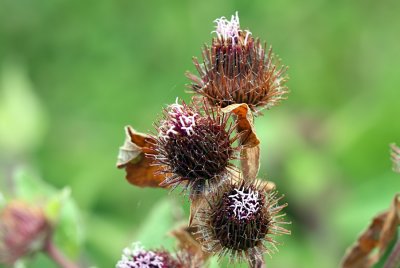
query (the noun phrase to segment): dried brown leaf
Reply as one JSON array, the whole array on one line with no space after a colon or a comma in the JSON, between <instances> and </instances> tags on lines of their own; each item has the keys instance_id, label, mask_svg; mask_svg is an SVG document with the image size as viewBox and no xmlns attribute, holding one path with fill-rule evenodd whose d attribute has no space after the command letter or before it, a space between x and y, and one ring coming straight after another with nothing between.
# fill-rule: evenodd
<instances>
[{"instance_id":1,"label":"dried brown leaf","mask_svg":"<svg viewBox=\"0 0 400 268\"><path fill-rule=\"evenodd\" d=\"M171 235L175 237L178 241L178 246L179 250L184 250L188 252L193 256L195 256L205 262L209 257L211 255L208 253L203 251L201 246L199 242L196 240L194 235L197 231L197 227L193 227L181 226L182 227L176 229L171 232Z\"/></svg>"},{"instance_id":2,"label":"dried brown leaf","mask_svg":"<svg viewBox=\"0 0 400 268\"><path fill-rule=\"evenodd\" d=\"M260 167L260 149L259 145L256 146L251 148L243 149L241 153L241 164L242 168L243 176L246 179L255 179L258 174Z\"/></svg>"},{"instance_id":3,"label":"dried brown leaf","mask_svg":"<svg viewBox=\"0 0 400 268\"><path fill-rule=\"evenodd\" d=\"M206 201L204 196L202 195L198 195L200 196L197 196L191 200L190 210L189 221L189 226L191 226L195 217L199 210L206 205Z\"/></svg>"},{"instance_id":4,"label":"dried brown leaf","mask_svg":"<svg viewBox=\"0 0 400 268\"><path fill-rule=\"evenodd\" d=\"M259 146L260 142L255 132L253 115L248 105L244 103L239 104L233 104L226 107L222 109L222 112L227 113L231 112L236 115L237 129L240 134L240 141L243 148L241 152L241 162L243 175L245 179L255 179L258 173L260 165L260 148Z\"/></svg>"},{"instance_id":5,"label":"dried brown leaf","mask_svg":"<svg viewBox=\"0 0 400 268\"><path fill-rule=\"evenodd\" d=\"M383 254L393 238L395 238L397 229L400 224L400 194L397 194L393 200L393 201L387 215L386 219L382 228L381 236L379 240L379 245L378 245L381 255Z\"/></svg>"},{"instance_id":6,"label":"dried brown leaf","mask_svg":"<svg viewBox=\"0 0 400 268\"><path fill-rule=\"evenodd\" d=\"M160 187L159 184L165 179L164 175L160 174L160 166L153 166L153 159L146 156L146 153L151 153L153 150L154 139L149 135L137 132L132 127L129 126L125 127L126 137L124 144L120 148L118 156L117 165L118 168L125 168L126 174L126 179L132 184L141 187Z\"/></svg>"},{"instance_id":7,"label":"dried brown leaf","mask_svg":"<svg viewBox=\"0 0 400 268\"><path fill-rule=\"evenodd\" d=\"M229 113L231 112L236 115L237 119L237 128L240 133L244 132L242 136L243 145L249 147L253 147L258 146L260 142L256 135L253 123L254 119L253 120L253 115L250 109L247 104L243 103L239 104L233 104L221 109L222 113Z\"/></svg>"},{"instance_id":8,"label":"dried brown leaf","mask_svg":"<svg viewBox=\"0 0 400 268\"><path fill-rule=\"evenodd\" d=\"M385 252L391 240L395 238L398 225L400 224L400 194L397 194L395 197L389 210L379 214L373 218L372 222L364 232L360 235L355 244L346 251L345 256L342 261L342 268L367 268L372 266L379 261L379 260Z\"/></svg>"}]
</instances>

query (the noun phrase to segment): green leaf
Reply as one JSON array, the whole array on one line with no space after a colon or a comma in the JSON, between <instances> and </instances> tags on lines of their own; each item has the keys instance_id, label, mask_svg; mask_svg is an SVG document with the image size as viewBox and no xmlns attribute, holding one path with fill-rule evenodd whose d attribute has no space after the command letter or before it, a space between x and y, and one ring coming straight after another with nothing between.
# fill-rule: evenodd
<instances>
[{"instance_id":1,"label":"green leaf","mask_svg":"<svg viewBox=\"0 0 400 268\"><path fill-rule=\"evenodd\" d=\"M66 187L48 200L44 208L45 214L48 220L53 223L55 224L59 219L61 210L64 203L67 202L70 197L71 192L70 188Z\"/></svg>"},{"instance_id":2,"label":"green leaf","mask_svg":"<svg viewBox=\"0 0 400 268\"><path fill-rule=\"evenodd\" d=\"M144 247L149 248L158 248L162 247L168 250L174 251L175 247L175 241L168 234L172 229L175 222L173 216L174 212L177 208L170 199L163 199L155 205L153 209L142 223L141 227L137 230L137 234L136 239L142 243Z\"/></svg>"},{"instance_id":3,"label":"green leaf","mask_svg":"<svg viewBox=\"0 0 400 268\"><path fill-rule=\"evenodd\" d=\"M78 257L81 245L83 241L84 236L84 232L82 220L79 210L74 200L69 196L66 193L62 202L62 207L60 212L60 216L59 220L57 224L54 238L56 245L60 247L63 252L68 256L75 259Z\"/></svg>"}]
</instances>

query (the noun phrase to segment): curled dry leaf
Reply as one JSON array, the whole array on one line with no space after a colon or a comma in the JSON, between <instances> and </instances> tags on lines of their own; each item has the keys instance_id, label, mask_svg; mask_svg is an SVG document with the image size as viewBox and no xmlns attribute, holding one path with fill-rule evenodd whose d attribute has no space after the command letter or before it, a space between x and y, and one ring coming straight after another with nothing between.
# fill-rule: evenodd
<instances>
[{"instance_id":1,"label":"curled dry leaf","mask_svg":"<svg viewBox=\"0 0 400 268\"><path fill-rule=\"evenodd\" d=\"M152 144L154 144L154 139L149 135L137 132L132 127L128 126L125 127L126 137L124 144L120 147L118 156L117 165L118 168L125 168L126 172L126 178L131 184L142 187L160 187L159 184L166 178L158 172L160 168L157 166L153 166L153 159L146 157L146 153L150 153L153 151Z\"/></svg>"},{"instance_id":2,"label":"curled dry leaf","mask_svg":"<svg viewBox=\"0 0 400 268\"><path fill-rule=\"evenodd\" d=\"M396 232L400 222L400 194L397 194L395 197L389 210L382 213L373 218L372 222L364 232L360 236L354 245L347 250L345 256L342 261L342 268L366 268L371 267L378 262L385 252L391 241L396 238Z\"/></svg>"},{"instance_id":3,"label":"curled dry leaf","mask_svg":"<svg viewBox=\"0 0 400 268\"><path fill-rule=\"evenodd\" d=\"M391 150L392 148L391 156L393 164L393 170L398 173L400 173L400 148L395 144L391 144Z\"/></svg>"},{"instance_id":4,"label":"curled dry leaf","mask_svg":"<svg viewBox=\"0 0 400 268\"><path fill-rule=\"evenodd\" d=\"M256 135L253 123L253 115L250 109L246 103L242 103L240 104L233 104L221 109L222 113L228 113L233 112L237 117L237 126L239 133L244 132L242 138L243 144L247 147L253 147L259 145L260 142Z\"/></svg>"},{"instance_id":5,"label":"curled dry leaf","mask_svg":"<svg viewBox=\"0 0 400 268\"><path fill-rule=\"evenodd\" d=\"M209 253L203 251L201 246L197 241L194 236L194 232L195 234L197 232L197 228L193 227L190 227L182 226L172 231L171 230L171 235L175 237L176 238L178 242L178 246L179 250L188 252L193 258L203 263L206 262L210 255Z\"/></svg>"},{"instance_id":6,"label":"curled dry leaf","mask_svg":"<svg viewBox=\"0 0 400 268\"><path fill-rule=\"evenodd\" d=\"M259 169L260 165L259 161L260 155L260 148L259 146L260 142L255 132L253 121L253 115L248 105L244 103L239 104L233 104L221 109L222 113L229 113L231 112L236 115L237 127L238 132L241 134L240 139L241 144L243 148L241 152L241 162L243 175L245 179L253 179L257 176Z\"/></svg>"},{"instance_id":7,"label":"curled dry leaf","mask_svg":"<svg viewBox=\"0 0 400 268\"><path fill-rule=\"evenodd\" d=\"M203 208L206 204L206 200L204 196L202 195L200 195L195 198L191 200L190 211L189 222L189 226L191 226L195 217L195 216L199 210L199 209Z\"/></svg>"}]
</instances>

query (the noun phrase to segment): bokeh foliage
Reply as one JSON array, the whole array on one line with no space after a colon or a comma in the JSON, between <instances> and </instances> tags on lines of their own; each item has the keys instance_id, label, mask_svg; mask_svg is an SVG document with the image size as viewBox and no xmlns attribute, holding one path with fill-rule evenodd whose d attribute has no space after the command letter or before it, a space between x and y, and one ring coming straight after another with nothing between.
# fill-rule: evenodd
<instances>
[{"instance_id":1,"label":"bokeh foliage","mask_svg":"<svg viewBox=\"0 0 400 268\"><path fill-rule=\"evenodd\" d=\"M388 207L393 196L400 188L400 178L391 171L388 145L392 142L400 143L400 85L399 20L400 2L395 0L379 1L310 1L207 1L53 0L0 0L0 64L2 72L0 87L0 155L1 178L5 179L17 164L28 164L40 173L43 179L59 188L68 186L82 212L86 240L81 252L88 263L101 267L113 267L123 248L138 238L151 242L157 241L164 247L172 247L171 239L159 234L170 225L160 215L167 217L171 201L174 207L187 207L187 200L178 196L179 190L171 194L159 189L141 189L130 186L124 179L124 172L115 168L116 155L124 137L123 127L128 124L143 132L153 129L151 122L161 113L161 108L179 96L190 97L184 92L187 81L183 74L185 70L193 70L190 57L199 55L202 43L210 42L214 19L223 15L229 16L238 9L242 26L273 45L275 51L290 68L289 99L256 119L256 127L262 144L261 175L275 182L289 204L288 215L292 222L292 237L285 237L279 253L269 260L270 267L320 267L336 267L347 246L351 244L373 215ZM31 267L53 267L43 255ZM158 219L157 224L148 225L149 219Z\"/></svg>"}]
</instances>

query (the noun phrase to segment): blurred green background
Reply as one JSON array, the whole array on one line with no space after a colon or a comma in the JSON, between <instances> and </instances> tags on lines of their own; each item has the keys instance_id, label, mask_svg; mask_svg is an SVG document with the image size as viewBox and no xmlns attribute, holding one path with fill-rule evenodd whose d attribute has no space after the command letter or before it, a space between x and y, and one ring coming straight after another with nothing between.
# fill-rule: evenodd
<instances>
[{"instance_id":1,"label":"blurred green background","mask_svg":"<svg viewBox=\"0 0 400 268\"><path fill-rule=\"evenodd\" d=\"M114 267L124 247L139 238L148 247L161 246L171 248L174 241L164 235L175 219L186 219L186 215L175 215L178 208L183 206L187 214L188 202L176 191L171 193L156 189L139 189L128 184L124 179L125 171L115 169L117 152L124 139L123 127L129 124L143 133L152 130L152 123L166 104L173 103L177 95L188 100L190 96L184 93L187 81L183 71L194 70L190 57L199 56L202 44L210 42L214 19L239 11L241 26L267 42L289 67L289 99L256 119L256 126L262 145L262 152L260 177L274 181L289 204L287 212L292 224L292 235L281 239L280 252L268 260L269 267L337 267L345 250L368 224L372 216L388 207L394 195L400 188L400 177L392 172L388 145L392 142L400 143L400 68L399 1L330 1L326 0L308 1L204 1L72 0L31 1L25 0L0 0L0 158L1 178L5 181L21 164L59 189L69 185L76 203L81 211L81 228L83 233L80 257L87 266ZM40 256L28 267L56 267L43 256Z\"/></svg>"}]
</instances>

